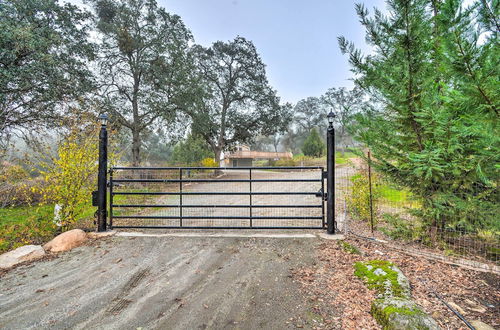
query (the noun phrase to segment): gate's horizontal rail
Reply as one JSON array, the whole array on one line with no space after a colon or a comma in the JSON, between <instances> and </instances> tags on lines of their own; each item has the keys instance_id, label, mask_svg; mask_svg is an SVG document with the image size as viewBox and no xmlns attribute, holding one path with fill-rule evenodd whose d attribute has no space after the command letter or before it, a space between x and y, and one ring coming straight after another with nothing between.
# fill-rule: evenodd
<instances>
[{"instance_id":1,"label":"gate's horizontal rail","mask_svg":"<svg viewBox=\"0 0 500 330\"><path fill-rule=\"evenodd\" d=\"M319 192L113 192L112 195L317 195Z\"/></svg>"},{"instance_id":2,"label":"gate's horizontal rail","mask_svg":"<svg viewBox=\"0 0 500 330\"><path fill-rule=\"evenodd\" d=\"M137 208L141 207L148 208L180 208L178 207L187 208L249 208L249 204L233 205L204 205L206 204L190 205L166 204L160 204L156 205L152 204L113 204L112 206L116 208ZM258 205L252 204L252 208L321 208L323 205Z\"/></svg>"},{"instance_id":3,"label":"gate's horizontal rail","mask_svg":"<svg viewBox=\"0 0 500 330\"><path fill-rule=\"evenodd\" d=\"M322 216L251 216L253 217L247 216L182 216L183 220L196 219L219 219L223 220L228 219L236 219L251 220L249 219L258 220L264 220L268 219L277 220L298 219L303 220L315 220L322 219ZM143 216L139 215L123 216L118 216L114 215L113 218L124 219L180 219L181 217L177 216Z\"/></svg>"},{"instance_id":4,"label":"gate's horizontal rail","mask_svg":"<svg viewBox=\"0 0 500 330\"><path fill-rule=\"evenodd\" d=\"M299 167L292 166L288 167L113 167L109 169L114 170L222 170L220 171L227 170L294 170L301 169L305 170L324 169L324 166L303 166Z\"/></svg>"},{"instance_id":5,"label":"gate's horizontal rail","mask_svg":"<svg viewBox=\"0 0 500 330\"><path fill-rule=\"evenodd\" d=\"M266 183L271 182L321 182L321 179L113 179L113 183L117 182L118 183L178 183L182 182L193 183L197 182L202 183L228 183L233 182L237 183L262 182Z\"/></svg>"},{"instance_id":6,"label":"gate's horizontal rail","mask_svg":"<svg viewBox=\"0 0 500 330\"><path fill-rule=\"evenodd\" d=\"M141 226L132 226L134 225L126 226L115 226L114 224L113 229L174 229L257 229L261 230L284 229L288 229L292 230L297 229L305 230L310 229L312 230L317 229L323 229L323 226L250 226L190 226L181 226L183 227L175 226L151 226L147 225Z\"/></svg>"}]
</instances>

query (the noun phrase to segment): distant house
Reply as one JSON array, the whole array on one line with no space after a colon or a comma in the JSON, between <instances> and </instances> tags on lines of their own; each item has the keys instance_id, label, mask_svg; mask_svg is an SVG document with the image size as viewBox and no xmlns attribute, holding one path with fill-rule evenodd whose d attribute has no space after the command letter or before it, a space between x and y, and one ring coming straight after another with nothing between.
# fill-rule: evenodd
<instances>
[{"instance_id":1,"label":"distant house","mask_svg":"<svg viewBox=\"0 0 500 330\"><path fill-rule=\"evenodd\" d=\"M234 151L223 155L224 157L222 166L229 167L251 167L254 160L268 160L291 159L294 155L290 152L275 152L253 151L249 147L245 145L241 145L236 147Z\"/></svg>"}]
</instances>

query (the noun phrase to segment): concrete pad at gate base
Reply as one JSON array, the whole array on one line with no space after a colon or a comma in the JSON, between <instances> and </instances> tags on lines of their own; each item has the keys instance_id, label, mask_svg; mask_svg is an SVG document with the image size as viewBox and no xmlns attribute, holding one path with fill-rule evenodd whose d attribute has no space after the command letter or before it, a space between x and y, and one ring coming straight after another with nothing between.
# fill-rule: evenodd
<instances>
[{"instance_id":1,"label":"concrete pad at gate base","mask_svg":"<svg viewBox=\"0 0 500 330\"><path fill-rule=\"evenodd\" d=\"M117 232L115 236L126 237L182 237L205 238L209 237L218 238L316 238L317 236L313 234L282 234L248 233L170 233L156 234L152 233L132 232Z\"/></svg>"},{"instance_id":2,"label":"concrete pad at gate base","mask_svg":"<svg viewBox=\"0 0 500 330\"><path fill-rule=\"evenodd\" d=\"M342 234L336 234L320 233L318 236L323 239L332 240L342 240L346 237Z\"/></svg>"},{"instance_id":3,"label":"concrete pad at gate base","mask_svg":"<svg viewBox=\"0 0 500 330\"><path fill-rule=\"evenodd\" d=\"M107 230L109 231L99 232L88 232L87 235L90 238L94 239L113 236L116 234L116 231L112 230Z\"/></svg>"}]
</instances>

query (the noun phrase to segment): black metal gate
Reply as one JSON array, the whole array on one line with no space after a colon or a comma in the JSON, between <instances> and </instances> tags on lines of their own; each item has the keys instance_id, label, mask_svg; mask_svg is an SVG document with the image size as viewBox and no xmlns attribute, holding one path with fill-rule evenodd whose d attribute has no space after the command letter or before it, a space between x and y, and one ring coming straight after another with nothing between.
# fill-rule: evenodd
<instances>
[{"instance_id":1,"label":"black metal gate","mask_svg":"<svg viewBox=\"0 0 500 330\"><path fill-rule=\"evenodd\" d=\"M229 168L181 167L115 167L110 169L110 186L109 222L110 228L147 228L250 229L325 229L325 205L324 183L325 173L323 167L314 167L251 167Z\"/></svg>"}]
</instances>

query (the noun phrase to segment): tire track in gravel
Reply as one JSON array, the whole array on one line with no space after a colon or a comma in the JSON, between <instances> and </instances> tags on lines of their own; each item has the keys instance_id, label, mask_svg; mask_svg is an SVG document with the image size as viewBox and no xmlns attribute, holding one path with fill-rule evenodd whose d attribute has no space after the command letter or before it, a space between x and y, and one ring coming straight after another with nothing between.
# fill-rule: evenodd
<instances>
[{"instance_id":1,"label":"tire track in gravel","mask_svg":"<svg viewBox=\"0 0 500 330\"><path fill-rule=\"evenodd\" d=\"M58 258L22 266L7 273L0 279L0 329L138 329L209 329L232 328L246 329L261 328L293 328L294 324L287 324L289 318L303 319L307 329L307 317L310 307L298 287L289 276L292 269L313 263L314 250L318 243L316 238L296 239L249 238L134 238L114 237L84 246L63 254Z\"/></svg>"}]
</instances>

